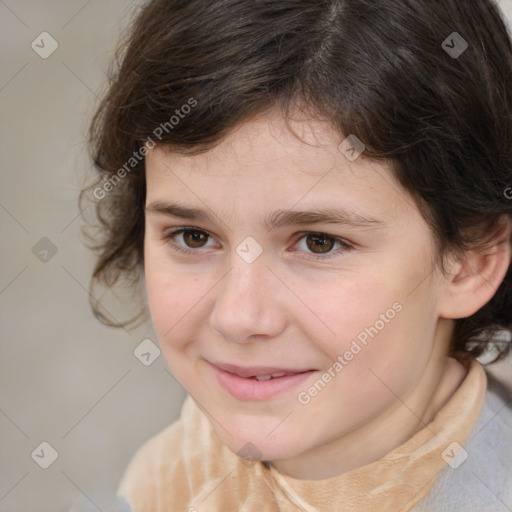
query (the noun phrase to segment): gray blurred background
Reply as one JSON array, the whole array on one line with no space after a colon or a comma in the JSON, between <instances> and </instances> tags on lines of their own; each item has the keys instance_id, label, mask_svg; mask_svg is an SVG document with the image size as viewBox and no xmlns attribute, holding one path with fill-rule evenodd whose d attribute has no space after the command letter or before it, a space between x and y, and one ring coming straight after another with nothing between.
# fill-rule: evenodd
<instances>
[{"instance_id":1,"label":"gray blurred background","mask_svg":"<svg viewBox=\"0 0 512 512\"><path fill-rule=\"evenodd\" d=\"M165 362L149 341L136 350L146 338L157 344L152 328L148 323L132 331L103 327L91 314L88 302L88 283L93 264L92 254L83 246L77 196L91 167L85 147L86 130L120 31L137 7L135 1L100 0L0 0L1 65L0 70L0 221L2 256L0 271L0 328L1 332L0 391L0 512L55 512L73 510L106 512L113 504L115 490L128 461L139 446L177 418L186 393L170 373ZM509 359L494 370L511 380L512 366ZM500 5L512 20L512 0L501 0Z\"/></svg>"}]
</instances>

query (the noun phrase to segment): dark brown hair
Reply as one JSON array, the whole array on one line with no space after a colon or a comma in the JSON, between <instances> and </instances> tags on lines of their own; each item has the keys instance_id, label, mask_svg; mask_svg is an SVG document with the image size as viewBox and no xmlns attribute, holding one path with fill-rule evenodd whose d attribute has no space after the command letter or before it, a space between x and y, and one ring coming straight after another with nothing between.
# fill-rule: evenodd
<instances>
[{"instance_id":1,"label":"dark brown hair","mask_svg":"<svg viewBox=\"0 0 512 512\"><path fill-rule=\"evenodd\" d=\"M388 159L401 186L411 193L434 235L440 256L448 250L462 251L485 243L485 236L495 233L502 215L512 216L512 128L512 41L497 6L490 0L406 0L387 2L370 0L152 0L142 6L121 40L114 65L110 68L108 89L90 127L90 147L98 177L96 182L82 192L81 201L93 200L101 232L95 243L98 256L91 283L112 287L124 277L136 285L143 273L145 177L144 167L145 143L164 145L177 152L196 154L214 147L233 128L273 105L281 107L285 120L295 108L305 109L330 122L345 136L353 134L365 144L367 159ZM451 353L476 356L482 354L498 331L512 329L512 273L510 269L492 299L473 316L457 320ZM497 351L500 358L510 349L508 341ZM109 324L96 303L92 305L98 317Z\"/></svg>"}]
</instances>

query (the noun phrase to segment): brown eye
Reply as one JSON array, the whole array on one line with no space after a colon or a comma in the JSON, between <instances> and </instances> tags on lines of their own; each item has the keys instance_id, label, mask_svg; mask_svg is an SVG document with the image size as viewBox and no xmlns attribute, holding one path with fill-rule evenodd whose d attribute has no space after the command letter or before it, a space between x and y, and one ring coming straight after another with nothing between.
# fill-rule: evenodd
<instances>
[{"instance_id":1,"label":"brown eye","mask_svg":"<svg viewBox=\"0 0 512 512\"><path fill-rule=\"evenodd\" d=\"M349 242L339 237L320 232L302 232L299 240L295 245L295 252L298 252L301 258L316 262L326 262L333 258L338 258L352 252L354 246Z\"/></svg>"},{"instance_id":2,"label":"brown eye","mask_svg":"<svg viewBox=\"0 0 512 512\"><path fill-rule=\"evenodd\" d=\"M207 242L208 236L206 233L200 231L192 230L183 230L183 239L186 245L191 248L198 248L202 247Z\"/></svg>"},{"instance_id":3,"label":"brown eye","mask_svg":"<svg viewBox=\"0 0 512 512\"><path fill-rule=\"evenodd\" d=\"M161 237L172 250L183 254L192 255L201 255L205 252L200 250L215 247L214 240L209 233L198 228L190 227L185 227L163 232Z\"/></svg>"},{"instance_id":4,"label":"brown eye","mask_svg":"<svg viewBox=\"0 0 512 512\"><path fill-rule=\"evenodd\" d=\"M317 254L321 254L329 252L332 250L335 244L335 240L331 237L325 234L309 234L306 238L306 244L308 248L313 252Z\"/></svg>"}]
</instances>

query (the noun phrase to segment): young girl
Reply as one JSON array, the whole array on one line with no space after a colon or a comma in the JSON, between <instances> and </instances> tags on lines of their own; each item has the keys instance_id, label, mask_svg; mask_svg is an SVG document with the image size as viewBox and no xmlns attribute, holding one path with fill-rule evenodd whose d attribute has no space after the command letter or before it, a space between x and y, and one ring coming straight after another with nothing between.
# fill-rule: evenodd
<instances>
[{"instance_id":1,"label":"young girl","mask_svg":"<svg viewBox=\"0 0 512 512\"><path fill-rule=\"evenodd\" d=\"M512 510L512 398L475 358L492 349L499 360L507 354L512 317L511 224L512 208L512 44L506 27L493 0L397 0L152 0L143 5L126 34L108 90L91 126L91 147L99 178L91 189L103 232L92 282L112 286L123 277L144 283L150 315L168 366L189 394L179 420L143 445L128 466L118 491L134 512L279 511L503 511Z\"/></svg>"}]
</instances>

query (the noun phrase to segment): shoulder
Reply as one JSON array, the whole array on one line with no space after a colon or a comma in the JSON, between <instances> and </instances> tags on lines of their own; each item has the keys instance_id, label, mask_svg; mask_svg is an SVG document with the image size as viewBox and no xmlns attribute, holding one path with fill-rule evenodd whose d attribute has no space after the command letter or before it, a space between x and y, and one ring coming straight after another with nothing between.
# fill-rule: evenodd
<instances>
[{"instance_id":1,"label":"shoulder","mask_svg":"<svg viewBox=\"0 0 512 512\"><path fill-rule=\"evenodd\" d=\"M481 411L463 447L465 451L465 460L457 467L447 466L441 473L428 495L413 508L414 512L439 512L461 510L468 512L506 512L512 509L512 393L488 372L487 374L488 383Z\"/></svg>"},{"instance_id":2,"label":"shoulder","mask_svg":"<svg viewBox=\"0 0 512 512\"><path fill-rule=\"evenodd\" d=\"M237 510L241 501L248 507L259 509L262 502L268 503L266 510L276 510L274 493L265 479L268 471L262 463L242 462L241 458L229 450L214 433L210 421L201 407L190 396L184 401L179 420L144 443L137 451L128 465L117 491L118 499L125 499L131 512L166 511L191 511L204 509L203 501L208 499L209 510ZM211 493L222 484L223 492Z\"/></svg>"},{"instance_id":3,"label":"shoulder","mask_svg":"<svg viewBox=\"0 0 512 512\"><path fill-rule=\"evenodd\" d=\"M188 396L183 405L180 418L169 426L145 442L135 453L129 463L123 475L117 490L117 495L126 499L132 507L133 511L146 510L156 510L162 486L166 482L172 481L181 473L180 468L182 464L183 424L187 422L187 415L193 414L191 400Z\"/></svg>"}]
</instances>

